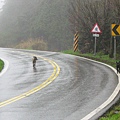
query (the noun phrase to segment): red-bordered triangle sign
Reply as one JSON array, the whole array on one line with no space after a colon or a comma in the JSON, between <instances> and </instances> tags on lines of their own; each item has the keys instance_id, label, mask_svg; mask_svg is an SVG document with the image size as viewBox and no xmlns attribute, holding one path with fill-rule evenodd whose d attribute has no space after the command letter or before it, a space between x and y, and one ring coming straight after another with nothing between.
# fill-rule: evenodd
<instances>
[{"instance_id":1,"label":"red-bordered triangle sign","mask_svg":"<svg viewBox=\"0 0 120 120\"><path fill-rule=\"evenodd\" d=\"M102 32L100 29L100 28L97 23L96 23L93 28L92 27L91 33L101 34Z\"/></svg>"}]
</instances>

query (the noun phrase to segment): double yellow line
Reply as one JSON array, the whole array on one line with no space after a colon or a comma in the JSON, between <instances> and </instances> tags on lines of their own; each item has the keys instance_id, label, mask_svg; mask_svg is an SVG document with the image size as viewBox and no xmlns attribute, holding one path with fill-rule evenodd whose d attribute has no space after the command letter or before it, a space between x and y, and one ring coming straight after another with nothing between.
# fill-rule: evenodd
<instances>
[{"instance_id":1,"label":"double yellow line","mask_svg":"<svg viewBox=\"0 0 120 120\"><path fill-rule=\"evenodd\" d=\"M40 56L36 56L50 63L53 67L53 73L52 74L48 79L38 86L20 95L12 98L3 102L0 102L0 108L10 104L17 101L22 99L35 93L36 92L37 92L42 89L46 87L47 86L56 79L60 72L60 68L54 61L44 58Z\"/></svg>"}]
</instances>

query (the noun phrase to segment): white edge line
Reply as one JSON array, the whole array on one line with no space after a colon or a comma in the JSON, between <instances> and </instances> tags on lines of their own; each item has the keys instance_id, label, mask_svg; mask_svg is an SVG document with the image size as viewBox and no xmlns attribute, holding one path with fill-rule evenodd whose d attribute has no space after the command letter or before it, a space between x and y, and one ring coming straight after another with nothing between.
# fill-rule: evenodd
<instances>
[{"instance_id":1,"label":"white edge line","mask_svg":"<svg viewBox=\"0 0 120 120\"><path fill-rule=\"evenodd\" d=\"M0 77L6 72L9 66L9 62L3 58L0 58L4 63L4 67L2 71L0 73Z\"/></svg>"},{"instance_id":2,"label":"white edge line","mask_svg":"<svg viewBox=\"0 0 120 120\"><path fill-rule=\"evenodd\" d=\"M103 109L109 105L116 97L118 94L120 90L120 74L118 74L116 73L116 69L111 66L104 63L93 60L86 58L82 57L80 58L86 59L90 61L93 61L104 65L110 68L111 69L117 74L118 78L118 85L117 86L110 97L101 105L93 111L88 114L88 115L81 119L82 120L88 120L94 116L98 113Z\"/></svg>"}]
</instances>

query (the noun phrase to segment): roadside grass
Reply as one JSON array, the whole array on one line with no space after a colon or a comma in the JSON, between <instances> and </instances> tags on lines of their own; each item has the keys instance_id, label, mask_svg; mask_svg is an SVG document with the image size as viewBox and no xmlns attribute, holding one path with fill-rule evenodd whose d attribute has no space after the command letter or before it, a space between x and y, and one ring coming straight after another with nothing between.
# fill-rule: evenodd
<instances>
[{"instance_id":1,"label":"roadside grass","mask_svg":"<svg viewBox=\"0 0 120 120\"><path fill-rule=\"evenodd\" d=\"M4 66L4 63L1 59L0 61L0 72L1 72Z\"/></svg>"},{"instance_id":2,"label":"roadside grass","mask_svg":"<svg viewBox=\"0 0 120 120\"><path fill-rule=\"evenodd\" d=\"M103 53L98 53L95 55L94 55L90 53L86 54L82 54L79 52L75 52L72 50L65 50L67 51L62 51L62 53L75 55L88 58L91 59L101 62L105 63L115 68L116 68L116 61L120 60L119 59L117 60L112 59L114 58L109 58L109 56L107 55L101 54ZM99 120L120 120L120 98L117 103L112 106L104 115L99 118Z\"/></svg>"},{"instance_id":3,"label":"roadside grass","mask_svg":"<svg viewBox=\"0 0 120 120\"><path fill-rule=\"evenodd\" d=\"M107 117L103 117L99 120L120 120L120 114L114 114L112 115Z\"/></svg>"},{"instance_id":4,"label":"roadside grass","mask_svg":"<svg viewBox=\"0 0 120 120\"><path fill-rule=\"evenodd\" d=\"M120 98L117 103L110 108L104 115L99 118L99 120L120 120Z\"/></svg>"}]
</instances>

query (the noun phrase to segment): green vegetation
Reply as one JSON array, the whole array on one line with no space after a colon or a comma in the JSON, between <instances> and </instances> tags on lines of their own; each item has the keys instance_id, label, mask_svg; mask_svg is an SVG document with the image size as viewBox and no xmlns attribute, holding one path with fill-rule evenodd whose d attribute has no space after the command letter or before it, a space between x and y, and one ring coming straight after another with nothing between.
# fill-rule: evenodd
<instances>
[{"instance_id":1,"label":"green vegetation","mask_svg":"<svg viewBox=\"0 0 120 120\"><path fill-rule=\"evenodd\" d=\"M115 60L111 58L110 58L108 57L110 56L99 53L97 53L95 57L94 55L90 53L86 54L82 54L78 52L73 52L73 50L65 50L67 51L63 51L63 53L68 54L70 54L84 57L95 60L108 64L114 67L115 69L116 64L116 60ZM120 99L116 104L109 109L103 116L98 119L100 120L120 120ZM119 58L118 59L119 61Z\"/></svg>"},{"instance_id":2,"label":"green vegetation","mask_svg":"<svg viewBox=\"0 0 120 120\"><path fill-rule=\"evenodd\" d=\"M0 62L0 73L1 71L2 70L4 66L4 63L1 59Z\"/></svg>"},{"instance_id":3,"label":"green vegetation","mask_svg":"<svg viewBox=\"0 0 120 120\"><path fill-rule=\"evenodd\" d=\"M98 119L101 120L120 120L120 99L111 109L106 112L108 113L106 113L100 118Z\"/></svg>"},{"instance_id":4,"label":"green vegetation","mask_svg":"<svg viewBox=\"0 0 120 120\"><path fill-rule=\"evenodd\" d=\"M120 98L117 103L110 108L101 118L98 119L100 120L120 120Z\"/></svg>"}]
</instances>

